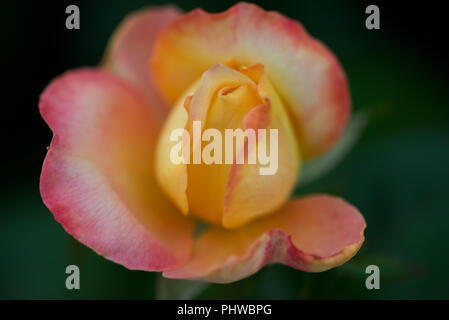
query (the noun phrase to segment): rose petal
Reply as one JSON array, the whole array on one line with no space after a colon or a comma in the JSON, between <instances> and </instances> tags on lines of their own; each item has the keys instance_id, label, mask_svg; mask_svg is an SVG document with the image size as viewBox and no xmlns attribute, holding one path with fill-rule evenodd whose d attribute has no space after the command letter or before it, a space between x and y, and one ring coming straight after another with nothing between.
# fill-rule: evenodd
<instances>
[{"instance_id":1,"label":"rose petal","mask_svg":"<svg viewBox=\"0 0 449 320\"><path fill-rule=\"evenodd\" d=\"M277 158L272 158L269 164L261 164L259 160L254 164L249 164L247 160L242 164L235 163L232 167L226 188L224 207L223 225L228 228L235 228L240 227L255 218L272 212L284 204L290 195L298 177L300 162L298 146L294 131L282 102L265 74L261 74L259 81L259 94L268 101L265 105L261 105L249 111L246 115L244 121L244 128L266 129L266 140L259 137L255 148L248 147L248 143L242 148L241 153L257 153L263 144L267 150L271 151L267 154L274 155L277 151ZM269 135L272 129L277 130L278 139L273 141L278 143L276 151ZM262 174L261 170L269 170L268 165L272 168L270 174Z\"/></svg>"},{"instance_id":2,"label":"rose petal","mask_svg":"<svg viewBox=\"0 0 449 320\"><path fill-rule=\"evenodd\" d=\"M185 108L184 103L187 96L186 96L177 103L168 116L166 120L159 136L156 151L155 171L157 180L160 186L167 196L172 200L182 213L186 215L188 213L189 207L186 193L187 185L187 168L184 162L178 163L174 163L171 158L171 153L178 142L171 139L172 133L179 129L183 129L186 127L188 119L188 114Z\"/></svg>"},{"instance_id":3,"label":"rose petal","mask_svg":"<svg viewBox=\"0 0 449 320\"><path fill-rule=\"evenodd\" d=\"M276 90L288 106L301 143L301 150L305 157L315 156L329 149L338 139L346 124L350 110L350 97L346 77L339 63L333 54L321 43L308 35L301 24L275 12L267 12L253 4L239 3L225 12L218 14L208 14L199 9L177 19L161 32L156 42L151 64L156 83L170 101L175 101L185 89L206 70L215 64L234 60L243 65L262 63Z\"/></svg>"},{"instance_id":4,"label":"rose petal","mask_svg":"<svg viewBox=\"0 0 449 320\"><path fill-rule=\"evenodd\" d=\"M234 150L226 150L225 141L225 129L234 129L243 127L242 120L249 109L261 103L262 99L258 96L256 84L248 77L232 69L222 65L216 65L211 68L203 75L198 88L192 98L190 106L190 121L201 121L203 130L210 129L218 130L221 134L222 140L222 164L188 164L188 182L187 193L192 214L208 222L222 225L225 192L232 164L225 164L225 154ZM199 146L196 141L192 141L192 152ZM210 142L203 142L201 148L204 152L204 147Z\"/></svg>"},{"instance_id":5,"label":"rose petal","mask_svg":"<svg viewBox=\"0 0 449 320\"><path fill-rule=\"evenodd\" d=\"M256 272L266 265L272 263L281 263L303 271L314 272L324 271L344 263L356 254L364 239L363 231L366 225L364 219L355 208L341 199L326 195L314 195L292 200L276 214L260 219L245 227L235 230L226 230L215 228L208 229L196 239L192 257L187 264L177 269L164 272L164 276L170 278L179 278L222 283L232 282L246 277Z\"/></svg>"},{"instance_id":6,"label":"rose petal","mask_svg":"<svg viewBox=\"0 0 449 320\"><path fill-rule=\"evenodd\" d=\"M153 107L160 108L158 116L163 118L166 114L168 106L163 98L155 87L149 73L148 64L149 59L152 53L154 44L159 32L181 14L180 10L173 6L155 7L145 8L135 12L126 17L116 30L111 38L103 61L103 65L106 69L110 70L138 88Z\"/></svg>"},{"instance_id":7,"label":"rose petal","mask_svg":"<svg viewBox=\"0 0 449 320\"><path fill-rule=\"evenodd\" d=\"M84 69L67 73L55 79L45 90L41 97L39 106L42 115L54 134L41 174L40 188L43 201L68 233L100 254L131 269L152 270L164 270L176 267L186 262L191 251L193 223L180 215L159 190L153 175L153 159L155 140L158 128L144 98L135 90L114 76L103 71Z\"/></svg>"}]
</instances>

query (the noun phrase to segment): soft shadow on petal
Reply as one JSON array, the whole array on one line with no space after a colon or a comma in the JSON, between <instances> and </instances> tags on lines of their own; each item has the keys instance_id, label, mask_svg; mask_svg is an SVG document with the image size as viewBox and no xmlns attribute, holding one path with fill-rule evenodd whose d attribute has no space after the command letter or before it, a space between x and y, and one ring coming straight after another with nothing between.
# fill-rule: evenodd
<instances>
[{"instance_id":1,"label":"soft shadow on petal","mask_svg":"<svg viewBox=\"0 0 449 320\"><path fill-rule=\"evenodd\" d=\"M154 178L153 163L155 141L158 127L145 100L137 90L107 72L89 69L80 69L63 74L50 83L41 96L39 107L43 117L52 130L54 135L42 169L40 187L43 201L68 233L100 254L131 269L150 270L165 270L185 264L190 254L192 243L193 223L180 215L160 191Z\"/></svg>"},{"instance_id":2,"label":"soft shadow on petal","mask_svg":"<svg viewBox=\"0 0 449 320\"><path fill-rule=\"evenodd\" d=\"M300 23L290 19L276 12L268 12L253 4L239 3L223 13L211 14L197 9L177 19L160 33L155 45L154 53L151 59L151 65L155 78L156 84L170 101L175 101L187 86L213 65L234 59L237 63L248 66L257 63L262 63L273 85L288 108L299 139L303 156L307 158L319 155L329 149L339 138L346 124L350 111L350 96L346 77L342 68L333 53L320 42L308 35Z\"/></svg>"},{"instance_id":3,"label":"soft shadow on petal","mask_svg":"<svg viewBox=\"0 0 449 320\"><path fill-rule=\"evenodd\" d=\"M155 87L149 71L148 64L149 59L152 53L155 41L159 33L176 18L181 15L181 10L173 6L162 6L145 8L128 15L116 30L111 38L102 63L103 67L118 75L139 89L149 102L152 107L159 109L157 115L164 118L169 107L164 99Z\"/></svg>"},{"instance_id":4,"label":"soft shadow on petal","mask_svg":"<svg viewBox=\"0 0 449 320\"><path fill-rule=\"evenodd\" d=\"M235 282L256 272L266 265L272 263L281 263L303 271L314 272L324 271L344 263L355 255L363 242L364 238L363 234L366 224L358 210L340 198L326 195L313 195L292 200L275 214L258 220L242 228L232 231L215 228L211 228L205 231L196 239L192 257L187 264L178 269L164 272L164 276L170 278L180 278L221 283Z\"/></svg>"}]
</instances>

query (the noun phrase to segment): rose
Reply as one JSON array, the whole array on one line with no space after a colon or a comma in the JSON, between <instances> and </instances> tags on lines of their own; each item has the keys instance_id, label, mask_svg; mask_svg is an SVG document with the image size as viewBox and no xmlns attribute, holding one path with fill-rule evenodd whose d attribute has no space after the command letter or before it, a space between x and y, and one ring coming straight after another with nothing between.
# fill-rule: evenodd
<instances>
[{"instance_id":1,"label":"rose","mask_svg":"<svg viewBox=\"0 0 449 320\"><path fill-rule=\"evenodd\" d=\"M209 14L197 9L186 15L171 7L143 10L128 17L114 35L100 69L89 68L71 71L56 78L43 92L39 106L43 117L54 133L42 170L40 186L43 201L68 233L103 256L128 268L152 271L164 271L164 276L215 282L232 282L251 275L268 263L282 263L304 271L323 271L343 263L356 254L364 239L365 221L357 210L343 200L329 195L317 195L288 199L299 173L300 160L315 158L330 149L339 138L346 124L350 109L349 91L343 70L334 56L325 46L308 35L300 24L276 12L266 12L254 5L241 3L220 14ZM193 120L200 120L204 127L222 131L227 128L273 128L279 131L279 168L274 175L259 175L260 164L174 164L168 157L174 142L168 138L173 129L190 129ZM253 149L245 144L235 147L237 157L248 156ZM200 233L194 230L196 221L206 221L210 225Z\"/></svg>"}]
</instances>

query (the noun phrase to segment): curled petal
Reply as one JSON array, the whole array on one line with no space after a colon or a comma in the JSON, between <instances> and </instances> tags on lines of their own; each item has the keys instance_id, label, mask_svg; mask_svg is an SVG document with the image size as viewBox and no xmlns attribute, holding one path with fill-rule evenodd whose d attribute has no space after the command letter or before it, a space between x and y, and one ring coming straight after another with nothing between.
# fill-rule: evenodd
<instances>
[{"instance_id":1,"label":"curled petal","mask_svg":"<svg viewBox=\"0 0 449 320\"><path fill-rule=\"evenodd\" d=\"M131 269L152 270L164 270L182 265L188 259L192 244L193 223L180 215L159 190L153 174L153 160L155 140L158 126L145 100L139 92L111 74L97 70L83 69L67 73L55 79L45 90L41 97L39 107L43 117L52 130L54 135L42 169L40 184L40 190L44 202L64 229L81 242L107 258Z\"/></svg>"},{"instance_id":2,"label":"curled petal","mask_svg":"<svg viewBox=\"0 0 449 320\"><path fill-rule=\"evenodd\" d=\"M303 156L308 157L315 156L329 149L338 139L346 124L350 110L350 99L347 81L342 68L336 58L324 45L307 34L301 24L275 12L267 12L255 5L244 3L239 3L223 13L210 14L198 9L175 20L172 24L162 31L157 40L151 62L151 67L155 75L156 83L170 101L176 100L186 87L214 64L235 61L239 64L248 66L257 63L262 63L276 90L289 108L301 145Z\"/></svg>"},{"instance_id":3,"label":"curled petal","mask_svg":"<svg viewBox=\"0 0 449 320\"><path fill-rule=\"evenodd\" d=\"M153 107L159 108L159 112L158 116L163 117L168 109L165 100L158 92L151 78L148 67L148 61L152 53L155 41L160 31L181 14L180 10L173 6L165 6L161 7L153 7L142 9L127 16L114 33L111 39L103 61L103 66L139 89Z\"/></svg>"},{"instance_id":4,"label":"curled petal","mask_svg":"<svg viewBox=\"0 0 449 320\"><path fill-rule=\"evenodd\" d=\"M215 228L206 229L195 241L192 257L187 264L177 269L164 272L164 276L170 278L180 278L221 283L225 283L239 280L256 272L264 266L271 263L281 263L303 271L314 272L324 271L344 263L356 254L364 239L363 231L366 225L364 219L356 209L341 199L326 195L314 195L292 200L275 214L255 221L249 225L236 230L226 230Z\"/></svg>"},{"instance_id":5,"label":"curled petal","mask_svg":"<svg viewBox=\"0 0 449 320\"><path fill-rule=\"evenodd\" d=\"M213 98L216 96L217 92L220 88L238 86L245 84L252 87L256 87L255 83L249 78L241 73L223 65L217 64L212 67L204 73L200 82L199 86L192 99L190 111L191 121L196 121L194 120L205 122L207 114L212 103ZM234 112L238 110L232 110Z\"/></svg>"}]
</instances>

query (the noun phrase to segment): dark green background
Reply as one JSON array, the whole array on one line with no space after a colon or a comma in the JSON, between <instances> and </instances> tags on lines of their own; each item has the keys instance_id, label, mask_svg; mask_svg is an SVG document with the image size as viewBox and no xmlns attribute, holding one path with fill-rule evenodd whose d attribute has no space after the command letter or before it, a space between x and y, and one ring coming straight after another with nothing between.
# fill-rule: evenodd
<instances>
[{"instance_id":1,"label":"dark green background","mask_svg":"<svg viewBox=\"0 0 449 320\"><path fill-rule=\"evenodd\" d=\"M364 25L367 2L352 1L281 1L260 2L264 8L279 11L302 22L308 31L329 46L339 58L348 75L352 94L354 110L364 110L369 116L369 122L355 147L331 173L296 191L297 195L322 191L341 196L360 209L367 221L366 240L358 255L345 265L324 273L308 274L279 265L268 266L253 276L230 285L209 285L198 298L265 298L269 299L348 298L358 299L449 298L449 182L448 71L444 9L431 2L417 6L406 2L396 3L372 2L379 5L381 14L381 30L367 30ZM0 197L0 299L155 298L158 274L132 271L104 259L71 238L53 218L41 201L38 189L40 169L52 134L38 113L37 103L39 94L50 80L67 69L98 63L111 33L127 13L149 4L162 4L164 1L71 1L81 8L81 30L65 30L65 3L30 2L3 4L1 21L2 43L1 57L4 86L2 96L2 182ZM201 7L208 11L222 11L234 3L225 1L172 1L185 10ZM71 292L65 288L65 266L75 264L81 268L81 290ZM381 289L369 291L365 287L365 267L371 264L379 265L381 272Z\"/></svg>"}]
</instances>

